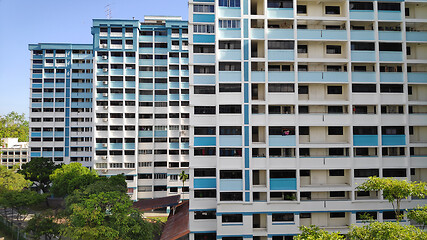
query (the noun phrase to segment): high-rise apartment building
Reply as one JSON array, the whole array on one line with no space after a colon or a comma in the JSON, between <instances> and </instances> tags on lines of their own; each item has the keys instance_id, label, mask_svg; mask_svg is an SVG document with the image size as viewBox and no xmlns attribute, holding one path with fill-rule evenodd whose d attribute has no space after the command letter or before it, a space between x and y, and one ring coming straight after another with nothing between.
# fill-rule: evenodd
<instances>
[{"instance_id":1,"label":"high-rise apartment building","mask_svg":"<svg viewBox=\"0 0 427 240\"><path fill-rule=\"evenodd\" d=\"M30 44L29 49L31 53L30 96L30 140L29 145L31 158L38 157L52 158L57 164L62 163L79 162L88 167L92 167L92 141L93 137L92 118L92 80L93 76L92 69L92 44L57 44L41 43L39 44Z\"/></svg>"},{"instance_id":2,"label":"high-rise apartment building","mask_svg":"<svg viewBox=\"0 0 427 240\"><path fill-rule=\"evenodd\" d=\"M1 145L0 150L1 165L6 166L9 168L11 168L16 165L19 165L19 167L23 164L27 163L28 161L28 142L20 142L19 143L18 138L4 138L0 140Z\"/></svg>"},{"instance_id":3,"label":"high-rise apartment building","mask_svg":"<svg viewBox=\"0 0 427 240\"><path fill-rule=\"evenodd\" d=\"M361 214L368 211L376 220L385 221L394 218L390 202L380 198L378 192L356 192L355 187L370 176L391 177L408 180L427 181L427 117L427 37L426 33L427 5L421 1L338 1L262 0L191 0L189 5L190 83L190 224L190 240L212 239L235 240L251 239L262 240L285 240L300 232L298 226L314 224L332 231L348 232L348 225L361 223ZM404 209L424 204L425 200L410 199L403 201Z\"/></svg>"},{"instance_id":4,"label":"high-rise apartment building","mask_svg":"<svg viewBox=\"0 0 427 240\"><path fill-rule=\"evenodd\" d=\"M189 162L189 89L188 54L188 41L187 22L178 17L168 17L146 16L144 23L137 20L94 20L92 29L94 52L94 167L101 175L125 174L128 182L128 192L134 200L148 198L154 198L180 194L183 198L188 198L188 181L183 185L178 176L183 170L188 172Z\"/></svg>"}]
</instances>

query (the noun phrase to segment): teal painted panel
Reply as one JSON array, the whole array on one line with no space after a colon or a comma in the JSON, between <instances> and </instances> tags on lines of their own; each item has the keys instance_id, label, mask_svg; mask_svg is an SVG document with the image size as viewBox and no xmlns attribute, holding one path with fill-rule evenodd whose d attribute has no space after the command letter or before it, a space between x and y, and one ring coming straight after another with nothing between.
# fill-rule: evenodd
<instances>
[{"instance_id":1,"label":"teal painted panel","mask_svg":"<svg viewBox=\"0 0 427 240\"><path fill-rule=\"evenodd\" d=\"M381 72L380 75L380 82L391 82L395 83L398 82L402 82L402 84L404 80L403 75L403 73L401 72Z\"/></svg>"},{"instance_id":2,"label":"teal painted panel","mask_svg":"<svg viewBox=\"0 0 427 240\"><path fill-rule=\"evenodd\" d=\"M215 63L215 55L213 54L194 54L193 57L193 63ZM239 59L226 59L229 60L241 60ZM238 50L239 54L239 58L240 56L240 50Z\"/></svg>"},{"instance_id":3,"label":"teal painted panel","mask_svg":"<svg viewBox=\"0 0 427 240\"><path fill-rule=\"evenodd\" d=\"M220 135L219 138L219 145L222 146L242 146L242 135Z\"/></svg>"},{"instance_id":4,"label":"teal painted panel","mask_svg":"<svg viewBox=\"0 0 427 240\"><path fill-rule=\"evenodd\" d=\"M241 15L241 10L240 8L224 7L218 7L217 10L218 17L222 18L233 17L240 17ZM196 22L195 20L194 22Z\"/></svg>"},{"instance_id":5,"label":"teal painted panel","mask_svg":"<svg viewBox=\"0 0 427 240\"><path fill-rule=\"evenodd\" d=\"M155 65L164 66L168 65L167 64L167 59L156 59L154 60L155 64Z\"/></svg>"},{"instance_id":6,"label":"teal painted panel","mask_svg":"<svg viewBox=\"0 0 427 240\"><path fill-rule=\"evenodd\" d=\"M194 34L193 37L193 42L196 43L214 43L215 41L215 35L208 35Z\"/></svg>"},{"instance_id":7,"label":"teal painted panel","mask_svg":"<svg viewBox=\"0 0 427 240\"><path fill-rule=\"evenodd\" d=\"M110 149L115 150L119 150L123 149L123 143L110 143L109 146Z\"/></svg>"},{"instance_id":8,"label":"teal painted panel","mask_svg":"<svg viewBox=\"0 0 427 240\"><path fill-rule=\"evenodd\" d=\"M293 39L294 37L294 30L292 29L276 29L268 28L267 31L267 35L268 39Z\"/></svg>"},{"instance_id":9,"label":"teal painted panel","mask_svg":"<svg viewBox=\"0 0 427 240\"><path fill-rule=\"evenodd\" d=\"M298 81L301 82L348 82L348 73L346 72L298 72Z\"/></svg>"},{"instance_id":10,"label":"teal painted panel","mask_svg":"<svg viewBox=\"0 0 427 240\"><path fill-rule=\"evenodd\" d=\"M111 57L110 59L110 63L123 63L123 57Z\"/></svg>"},{"instance_id":11,"label":"teal painted panel","mask_svg":"<svg viewBox=\"0 0 427 240\"><path fill-rule=\"evenodd\" d=\"M272 60L289 61L293 61L294 59L294 50L283 50L269 49L268 52L268 60Z\"/></svg>"},{"instance_id":12,"label":"teal painted panel","mask_svg":"<svg viewBox=\"0 0 427 240\"><path fill-rule=\"evenodd\" d=\"M379 54L379 60L382 61L402 61L402 52L394 51L380 51Z\"/></svg>"},{"instance_id":13,"label":"teal painted panel","mask_svg":"<svg viewBox=\"0 0 427 240\"><path fill-rule=\"evenodd\" d=\"M353 145L356 146L378 146L378 135L354 135L353 138Z\"/></svg>"},{"instance_id":14,"label":"teal painted panel","mask_svg":"<svg viewBox=\"0 0 427 240\"><path fill-rule=\"evenodd\" d=\"M352 72L352 82L376 82L376 73L374 72Z\"/></svg>"},{"instance_id":15,"label":"teal painted panel","mask_svg":"<svg viewBox=\"0 0 427 240\"><path fill-rule=\"evenodd\" d=\"M110 87L121 88L123 87L123 81L110 81Z\"/></svg>"},{"instance_id":16,"label":"teal painted panel","mask_svg":"<svg viewBox=\"0 0 427 240\"><path fill-rule=\"evenodd\" d=\"M251 28L251 38L254 39L264 39L264 29L258 28Z\"/></svg>"},{"instance_id":17,"label":"teal painted panel","mask_svg":"<svg viewBox=\"0 0 427 240\"><path fill-rule=\"evenodd\" d=\"M350 19L353 20L374 20L374 11L372 10L350 10Z\"/></svg>"},{"instance_id":18,"label":"teal painted panel","mask_svg":"<svg viewBox=\"0 0 427 240\"><path fill-rule=\"evenodd\" d=\"M167 88L167 83L155 83L154 86L155 84L155 89L158 90L166 90Z\"/></svg>"},{"instance_id":19,"label":"teal painted panel","mask_svg":"<svg viewBox=\"0 0 427 240\"><path fill-rule=\"evenodd\" d=\"M245 190L250 190L250 179L249 170L245 170Z\"/></svg>"},{"instance_id":20,"label":"teal painted panel","mask_svg":"<svg viewBox=\"0 0 427 240\"><path fill-rule=\"evenodd\" d=\"M427 72L409 72L408 74L407 72L408 82L415 83L427 83Z\"/></svg>"},{"instance_id":21,"label":"teal painted panel","mask_svg":"<svg viewBox=\"0 0 427 240\"><path fill-rule=\"evenodd\" d=\"M135 94L125 93L125 100L135 100L136 95Z\"/></svg>"},{"instance_id":22,"label":"teal painted panel","mask_svg":"<svg viewBox=\"0 0 427 240\"><path fill-rule=\"evenodd\" d=\"M270 18L293 18L293 9L291 8L267 8L267 17Z\"/></svg>"},{"instance_id":23,"label":"teal painted panel","mask_svg":"<svg viewBox=\"0 0 427 240\"><path fill-rule=\"evenodd\" d=\"M376 61L376 56L375 51L351 51L351 60L354 61L368 62L372 61Z\"/></svg>"},{"instance_id":24,"label":"teal painted panel","mask_svg":"<svg viewBox=\"0 0 427 240\"><path fill-rule=\"evenodd\" d=\"M154 101L167 101L167 95L155 95L154 99L156 100Z\"/></svg>"},{"instance_id":25,"label":"teal painted panel","mask_svg":"<svg viewBox=\"0 0 427 240\"><path fill-rule=\"evenodd\" d=\"M243 190L243 180L241 179L220 179L220 191L239 191Z\"/></svg>"},{"instance_id":26,"label":"teal painted panel","mask_svg":"<svg viewBox=\"0 0 427 240\"><path fill-rule=\"evenodd\" d=\"M382 145L406 145L406 140L405 135L382 135Z\"/></svg>"},{"instance_id":27,"label":"teal painted panel","mask_svg":"<svg viewBox=\"0 0 427 240\"><path fill-rule=\"evenodd\" d=\"M153 135L153 131L139 131L138 134L139 137L152 137Z\"/></svg>"},{"instance_id":28,"label":"teal painted panel","mask_svg":"<svg viewBox=\"0 0 427 240\"><path fill-rule=\"evenodd\" d=\"M206 188L216 188L216 178L194 178L194 188L199 188L197 189Z\"/></svg>"},{"instance_id":29,"label":"teal painted panel","mask_svg":"<svg viewBox=\"0 0 427 240\"><path fill-rule=\"evenodd\" d=\"M220 71L219 74L219 82L238 82L242 81L241 76L241 71Z\"/></svg>"},{"instance_id":30,"label":"teal painted panel","mask_svg":"<svg viewBox=\"0 0 427 240\"><path fill-rule=\"evenodd\" d=\"M244 38L248 38L249 34L249 23L248 19L244 19L244 31L243 35L244 33Z\"/></svg>"},{"instance_id":31,"label":"teal painted panel","mask_svg":"<svg viewBox=\"0 0 427 240\"><path fill-rule=\"evenodd\" d=\"M110 95L110 99L113 100L122 100L123 98L123 94L121 93L111 93Z\"/></svg>"},{"instance_id":32,"label":"teal painted panel","mask_svg":"<svg viewBox=\"0 0 427 240\"><path fill-rule=\"evenodd\" d=\"M185 88L188 89L189 87L189 82L181 82L181 88Z\"/></svg>"},{"instance_id":33,"label":"teal painted panel","mask_svg":"<svg viewBox=\"0 0 427 240\"><path fill-rule=\"evenodd\" d=\"M169 148L172 149L179 149L179 143L177 142L172 142L174 143L169 143Z\"/></svg>"},{"instance_id":34,"label":"teal painted panel","mask_svg":"<svg viewBox=\"0 0 427 240\"><path fill-rule=\"evenodd\" d=\"M211 23L215 22L215 15L213 14L193 14L193 22L206 22Z\"/></svg>"},{"instance_id":35,"label":"teal painted panel","mask_svg":"<svg viewBox=\"0 0 427 240\"><path fill-rule=\"evenodd\" d=\"M287 72L283 71L269 71L268 74L268 82L294 82L295 80L295 72L291 71Z\"/></svg>"},{"instance_id":36,"label":"teal painted panel","mask_svg":"<svg viewBox=\"0 0 427 240\"><path fill-rule=\"evenodd\" d=\"M219 52L219 60L241 60L241 50L239 49L220 49ZM195 54L194 55L194 59L196 59L196 56L199 56ZM215 60L215 55L213 58L214 62ZM196 62L196 61L197 60L193 61Z\"/></svg>"},{"instance_id":37,"label":"teal painted panel","mask_svg":"<svg viewBox=\"0 0 427 240\"><path fill-rule=\"evenodd\" d=\"M216 144L216 137L194 137L194 146L215 146Z\"/></svg>"},{"instance_id":38,"label":"teal painted panel","mask_svg":"<svg viewBox=\"0 0 427 240\"><path fill-rule=\"evenodd\" d=\"M251 71L251 81L254 82L265 82L265 71Z\"/></svg>"},{"instance_id":39,"label":"teal painted panel","mask_svg":"<svg viewBox=\"0 0 427 240\"><path fill-rule=\"evenodd\" d=\"M153 89L153 83L139 83L139 88L142 89Z\"/></svg>"},{"instance_id":40,"label":"teal painted panel","mask_svg":"<svg viewBox=\"0 0 427 240\"><path fill-rule=\"evenodd\" d=\"M206 74L200 75L196 75L196 73L193 77L194 81L194 84L215 84L216 80L215 77L217 76L213 75L204 75Z\"/></svg>"},{"instance_id":41,"label":"teal painted panel","mask_svg":"<svg viewBox=\"0 0 427 240\"><path fill-rule=\"evenodd\" d=\"M285 136L277 135L269 135L269 146L295 146L296 144L296 139L295 135L289 135Z\"/></svg>"},{"instance_id":42,"label":"teal painted panel","mask_svg":"<svg viewBox=\"0 0 427 240\"><path fill-rule=\"evenodd\" d=\"M124 143L124 149L129 150L134 150L135 148L135 143Z\"/></svg>"},{"instance_id":43,"label":"teal painted panel","mask_svg":"<svg viewBox=\"0 0 427 240\"><path fill-rule=\"evenodd\" d=\"M378 13L378 20L393 20L400 21L402 17L402 13L399 11L383 11L379 10Z\"/></svg>"},{"instance_id":44,"label":"teal painted panel","mask_svg":"<svg viewBox=\"0 0 427 240\"><path fill-rule=\"evenodd\" d=\"M424 42L427 41L427 32L406 32L406 40L409 41L420 41Z\"/></svg>"},{"instance_id":45,"label":"teal painted panel","mask_svg":"<svg viewBox=\"0 0 427 240\"><path fill-rule=\"evenodd\" d=\"M220 39L235 38L241 38L241 30L239 29L219 29L217 34Z\"/></svg>"},{"instance_id":46,"label":"teal painted panel","mask_svg":"<svg viewBox=\"0 0 427 240\"><path fill-rule=\"evenodd\" d=\"M245 82L249 81L249 64L248 62L244 62L244 80Z\"/></svg>"},{"instance_id":47,"label":"teal painted panel","mask_svg":"<svg viewBox=\"0 0 427 240\"><path fill-rule=\"evenodd\" d=\"M296 178L273 178L271 179L270 180L270 190L296 190L297 186L296 185Z\"/></svg>"},{"instance_id":48,"label":"teal painted panel","mask_svg":"<svg viewBox=\"0 0 427 240\"><path fill-rule=\"evenodd\" d=\"M402 39L402 32L400 31L378 31L379 36L379 40L386 40L397 41L401 41Z\"/></svg>"},{"instance_id":49,"label":"teal painted panel","mask_svg":"<svg viewBox=\"0 0 427 240\"><path fill-rule=\"evenodd\" d=\"M167 137L167 131L163 130L157 130L155 131L154 132L154 136L157 137Z\"/></svg>"}]
</instances>

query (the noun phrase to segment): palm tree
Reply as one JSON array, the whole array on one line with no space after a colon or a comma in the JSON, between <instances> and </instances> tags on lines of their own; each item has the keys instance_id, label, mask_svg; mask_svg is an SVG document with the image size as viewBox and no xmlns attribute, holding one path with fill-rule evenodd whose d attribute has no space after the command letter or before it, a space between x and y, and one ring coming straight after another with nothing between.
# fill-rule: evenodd
<instances>
[{"instance_id":1,"label":"palm tree","mask_svg":"<svg viewBox=\"0 0 427 240\"><path fill-rule=\"evenodd\" d=\"M189 177L189 175L185 173L184 169L179 175L179 179L181 180L183 185L182 192L182 200L184 195L184 190L185 182Z\"/></svg>"}]
</instances>

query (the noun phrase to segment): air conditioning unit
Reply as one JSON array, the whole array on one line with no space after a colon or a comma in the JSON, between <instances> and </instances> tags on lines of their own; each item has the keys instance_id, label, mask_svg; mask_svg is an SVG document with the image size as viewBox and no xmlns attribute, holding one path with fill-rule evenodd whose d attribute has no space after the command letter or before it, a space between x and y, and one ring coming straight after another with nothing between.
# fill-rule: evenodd
<instances>
[{"instance_id":1,"label":"air conditioning unit","mask_svg":"<svg viewBox=\"0 0 427 240\"><path fill-rule=\"evenodd\" d=\"M101 44L101 48L107 48L108 45L106 44Z\"/></svg>"},{"instance_id":2,"label":"air conditioning unit","mask_svg":"<svg viewBox=\"0 0 427 240\"><path fill-rule=\"evenodd\" d=\"M103 161L104 160L107 160L107 156L102 156Z\"/></svg>"},{"instance_id":3,"label":"air conditioning unit","mask_svg":"<svg viewBox=\"0 0 427 240\"><path fill-rule=\"evenodd\" d=\"M109 170L106 169L102 170L102 173L108 173L108 171Z\"/></svg>"},{"instance_id":4,"label":"air conditioning unit","mask_svg":"<svg viewBox=\"0 0 427 240\"><path fill-rule=\"evenodd\" d=\"M108 122L108 118L104 118L103 121L104 122Z\"/></svg>"},{"instance_id":5,"label":"air conditioning unit","mask_svg":"<svg viewBox=\"0 0 427 240\"><path fill-rule=\"evenodd\" d=\"M103 68L103 72L108 72L108 68Z\"/></svg>"},{"instance_id":6,"label":"air conditioning unit","mask_svg":"<svg viewBox=\"0 0 427 240\"><path fill-rule=\"evenodd\" d=\"M183 130L179 132L180 137L181 136L184 136L185 135L185 131Z\"/></svg>"},{"instance_id":7,"label":"air conditioning unit","mask_svg":"<svg viewBox=\"0 0 427 240\"><path fill-rule=\"evenodd\" d=\"M106 97L108 96L108 93L103 93L103 96Z\"/></svg>"},{"instance_id":8,"label":"air conditioning unit","mask_svg":"<svg viewBox=\"0 0 427 240\"><path fill-rule=\"evenodd\" d=\"M108 58L108 56L107 55L103 55L102 58L102 59L107 60Z\"/></svg>"},{"instance_id":9,"label":"air conditioning unit","mask_svg":"<svg viewBox=\"0 0 427 240\"><path fill-rule=\"evenodd\" d=\"M107 108L108 110L108 106L107 106L102 107L106 110Z\"/></svg>"},{"instance_id":10,"label":"air conditioning unit","mask_svg":"<svg viewBox=\"0 0 427 240\"><path fill-rule=\"evenodd\" d=\"M101 146L106 147L109 145L107 143L102 143L104 144ZM102 156L106 158L108 157L104 156Z\"/></svg>"},{"instance_id":11,"label":"air conditioning unit","mask_svg":"<svg viewBox=\"0 0 427 240\"><path fill-rule=\"evenodd\" d=\"M105 85L108 85L108 81L103 81L104 86Z\"/></svg>"}]
</instances>

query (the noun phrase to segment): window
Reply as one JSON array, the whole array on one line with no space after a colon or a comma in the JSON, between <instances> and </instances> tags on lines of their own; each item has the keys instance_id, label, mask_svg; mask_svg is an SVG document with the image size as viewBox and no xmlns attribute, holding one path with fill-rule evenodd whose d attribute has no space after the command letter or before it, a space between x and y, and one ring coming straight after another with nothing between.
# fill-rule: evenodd
<instances>
[{"instance_id":1,"label":"window","mask_svg":"<svg viewBox=\"0 0 427 240\"><path fill-rule=\"evenodd\" d=\"M353 127L353 134L356 135L377 135L377 127L375 126L355 126L357 127Z\"/></svg>"},{"instance_id":2,"label":"window","mask_svg":"<svg viewBox=\"0 0 427 240\"><path fill-rule=\"evenodd\" d=\"M307 45L298 45L297 48L297 52L300 53L308 53L308 49Z\"/></svg>"},{"instance_id":3,"label":"window","mask_svg":"<svg viewBox=\"0 0 427 240\"><path fill-rule=\"evenodd\" d=\"M269 40L268 43L268 49L284 49L293 50L294 48L294 42L292 41L283 41L273 40Z\"/></svg>"},{"instance_id":4,"label":"window","mask_svg":"<svg viewBox=\"0 0 427 240\"><path fill-rule=\"evenodd\" d=\"M194 73L197 74L215 74L215 67L213 66L203 66L198 65L194 66Z\"/></svg>"},{"instance_id":5,"label":"window","mask_svg":"<svg viewBox=\"0 0 427 240\"><path fill-rule=\"evenodd\" d=\"M243 201L243 193L239 192L221 192L220 195L220 201Z\"/></svg>"},{"instance_id":6,"label":"window","mask_svg":"<svg viewBox=\"0 0 427 240\"><path fill-rule=\"evenodd\" d=\"M241 63L239 62L220 62L219 65L219 70L222 71L241 71Z\"/></svg>"},{"instance_id":7,"label":"window","mask_svg":"<svg viewBox=\"0 0 427 240\"><path fill-rule=\"evenodd\" d=\"M376 85L374 84L353 84L352 87L352 92L355 93L376 93Z\"/></svg>"},{"instance_id":8,"label":"window","mask_svg":"<svg viewBox=\"0 0 427 240\"><path fill-rule=\"evenodd\" d=\"M400 11L400 3L390 3L378 2L378 10L387 11Z\"/></svg>"},{"instance_id":9,"label":"window","mask_svg":"<svg viewBox=\"0 0 427 240\"><path fill-rule=\"evenodd\" d=\"M377 212L356 212L356 220L367 220L372 219L376 220L377 218Z\"/></svg>"},{"instance_id":10,"label":"window","mask_svg":"<svg viewBox=\"0 0 427 240\"><path fill-rule=\"evenodd\" d=\"M193 12L198 12L213 13L214 11L214 5L206 5L197 4L193 5Z\"/></svg>"},{"instance_id":11,"label":"window","mask_svg":"<svg viewBox=\"0 0 427 240\"><path fill-rule=\"evenodd\" d=\"M381 84L380 87L380 92L383 93L403 93L403 85L401 84Z\"/></svg>"},{"instance_id":12,"label":"window","mask_svg":"<svg viewBox=\"0 0 427 240\"><path fill-rule=\"evenodd\" d=\"M355 169L354 172L354 177L361 178L365 178L373 176L379 176L379 169Z\"/></svg>"},{"instance_id":13,"label":"window","mask_svg":"<svg viewBox=\"0 0 427 240\"><path fill-rule=\"evenodd\" d=\"M225 223L239 223L243 222L243 215L241 214L223 214L222 217L222 222Z\"/></svg>"},{"instance_id":14,"label":"window","mask_svg":"<svg viewBox=\"0 0 427 240\"><path fill-rule=\"evenodd\" d=\"M215 53L215 47L211 45L194 45L193 48L194 53Z\"/></svg>"},{"instance_id":15,"label":"window","mask_svg":"<svg viewBox=\"0 0 427 240\"><path fill-rule=\"evenodd\" d=\"M214 25L210 24L195 24L194 23L193 28L194 33L213 33L215 32L215 28Z\"/></svg>"},{"instance_id":16,"label":"window","mask_svg":"<svg viewBox=\"0 0 427 240\"><path fill-rule=\"evenodd\" d=\"M219 41L219 49L241 49L241 42L239 41Z\"/></svg>"},{"instance_id":17,"label":"window","mask_svg":"<svg viewBox=\"0 0 427 240\"><path fill-rule=\"evenodd\" d=\"M272 216L272 222L293 222L294 220L294 214L292 213L273 213Z\"/></svg>"},{"instance_id":18,"label":"window","mask_svg":"<svg viewBox=\"0 0 427 240\"><path fill-rule=\"evenodd\" d=\"M214 240L218 239L216 237L216 233L195 233L194 236L194 240Z\"/></svg>"},{"instance_id":19,"label":"window","mask_svg":"<svg viewBox=\"0 0 427 240\"><path fill-rule=\"evenodd\" d=\"M327 86L327 94L342 94L342 86Z\"/></svg>"},{"instance_id":20,"label":"window","mask_svg":"<svg viewBox=\"0 0 427 240\"><path fill-rule=\"evenodd\" d=\"M215 86L194 86L194 94L215 94Z\"/></svg>"},{"instance_id":21,"label":"window","mask_svg":"<svg viewBox=\"0 0 427 240\"><path fill-rule=\"evenodd\" d=\"M402 50L402 44L400 43L384 43L380 42L379 45L379 51L397 51L401 52Z\"/></svg>"},{"instance_id":22,"label":"window","mask_svg":"<svg viewBox=\"0 0 427 240\"><path fill-rule=\"evenodd\" d=\"M326 48L326 54L341 54L341 46L339 45L327 45Z\"/></svg>"},{"instance_id":23,"label":"window","mask_svg":"<svg viewBox=\"0 0 427 240\"><path fill-rule=\"evenodd\" d=\"M342 170L329 170L329 176L343 176L345 175L344 170L340 169Z\"/></svg>"},{"instance_id":24,"label":"window","mask_svg":"<svg viewBox=\"0 0 427 240\"><path fill-rule=\"evenodd\" d=\"M330 212L330 218L345 218L346 215L345 212Z\"/></svg>"},{"instance_id":25,"label":"window","mask_svg":"<svg viewBox=\"0 0 427 240\"><path fill-rule=\"evenodd\" d=\"M273 83L269 83L268 86L268 92L274 93L277 92L294 92L294 84L285 84Z\"/></svg>"},{"instance_id":26,"label":"window","mask_svg":"<svg viewBox=\"0 0 427 240\"><path fill-rule=\"evenodd\" d=\"M194 171L194 177L215 177L216 175L216 169L214 168L195 168Z\"/></svg>"},{"instance_id":27,"label":"window","mask_svg":"<svg viewBox=\"0 0 427 240\"><path fill-rule=\"evenodd\" d=\"M350 2L350 10L373 10L373 3L371 2Z\"/></svg>"},{"instance_id":28,"label":"window","mask_svg":"<svg viewBox=\"0 0 427 240\"><path fill-rule=\"evenodd\" d=\"M194 130L194 135L216 135L216 127L195 127Z\"/></svg>"},{"instance_id":29,"label":"window","mask_svg":"<svg viewBox=\"0 0 427 240\"><path fill-rule=\"evenodd\" d=\"M214 147L195 147L194 150L194 156L215 156L216 154L216 148Z\"/></svg>"},{"instance_id":30,"label":"window","mask_svg":"<svg viewBox=\"0 0 427 240\"><path fill-rule=\"evenodd\" d=\"M220 156L223 157L241 157L242 155L242 149L240 148L220 148Z\"/></svg>"},{"instance_id":31,"label":"window","mask_svg":"<svg viewBox=\"0 0 427 240\"><path fill-rule=\"evenodd\" d=\"M375 44L370 42L352 42L351 45L351 50L360 51L375 51Z\"/></svg>"},{"instance_id":32,"label":"window","mask_svg":"<svg viewBox=\"0 0 427 240\"><path fill-rule=\"evenodd\" d=\"M407 176L406 171L406 169L383 169L383 177L405 177Z\"/></svg>"},{"instance_id":33,"label":"window","mask_svg":"<svg viewBox=\"0 0 427 240\"><path fill-rule=\"evenodd\" d=\"M382 105L381 108L381 113L384 114L403 114L403 106L401 105Z\"/></svg>"},{"instance_id":34,"label":"window","mask_svg":"<svg viewBox=\"0 0 427 240\"><path fill-rule=\"evenodd\" d=\"M270 178L296 178L296 171L294 170L270 170Z\"/></svg>"},{"instance_id":35,"label":"window","mask_svg":"<svg viewBox=\"0 0 427 240\"><path fill-rule=\"evenodd\" d=\"M194 211L194 219L198 220L199 219L216 219L216 211Z\"/></svg>"},{"instance_id":36,"label":"window","mask_svg":"<svg viewBox=\"0 0 427 240\"><path fill-rule=\"evenodd\" d=\"M220 83L219 86L219 92L241 92L241 84L230 84Z\"/></svg>"},{"instance_id":37,"label":"window","mask_svg":"<svg viewBox=\"0 0 427 240\"><path fill-rule=\"evenodd\" d=\"M307 5L297 5L297 14L307 14Z\"/></svg>"},{"instance_id":38,"label":"window","mask_svg":"<svg viewBox=\"0 0 427 240\"><path fill-rule=\"evenodd\" d=\"M298 86L298 94L308 94L309 90L309 86Z\"/></svg>"},{"instance_id":39,"label":"window","mask_svg":"<svg viewBox=\"0 0 427 240\"><path fill-rule=\"evenodd\" d=\"M309 127L307 126L300 126L299 129L299 135L309 135Z\"/></svg>"},{"instance_id":40,"label":"window","mask_svg":"<svg viewBox=\"0 0 427 240\"><path fill-rule=\"evenodd\" d=\"M241 105L219 105L219 113L222 114L240 114L241 112Z\"/></svg>"},{"instance_id":41,"label":"window","mask_svg":"<svg viewBox=\"0 0 427 240\"><path fill-rule=\"evenodd\" d=\"M236 8L240 7L240 0L219 0L219 6L222 7L238 7Z\"/></svg>"},{"instance_id":42,"label":"window","mask_svg":"<svg viewBox=\"0 0 427 240\"><path fill-rule=\"evenodd\" d=\"M340 6L325 6L325 14L339 15L340 13Z\"/></svg>"},{"instance_id":43,"label":"window","mask_svg":"<svg viewBox=\"0 0 427 240\"><path fill-rule=\"evenodd\" d=\"M405 131L403 126L383 126L382 129L382 135L404 135L405 133Z\"/></svg>"},{"instance_id":44,"label":"window","mask_svg":"<svg viewBox=\"0 0 427 240\"><path fill-rule=\"evenodd\" d=\"M345 191L331 191L329 194L329 195L331 198L336 197L345 197L346 194Z\"/></svg>"},{"instance_id":45,"label":"window","mask_svg":"<svg viewBox=\"0 0 427 240\"><path fill-rule=\"evenodd\" d=\"M222 28L231 28L236 29L240 28L240 20L219 20L219 26L217 27Z\"/></svg>"},{"instance_id":46,"label":"window","mask_svg":"<svg viewBox=\"0 0 427 240\"><path fill-rule=\"evenodd\" d=\"M403 147L386 147L382 148L382 155L385 156L404 156L405 154L405 148Z\"/></svg>"},{"instance_id":47,"label":"window","mask_svg":"<svg viewBox=\"0 0 427 240\"><path fill-rule=\"evenodd\" d=\"M242 171L240 170L221 170L220 173L220 179L242 179Z\"/></svg>"},{"instance_id":48,"label":"window","mask_svg":"<svg viewBox=\"0 0 427 240\"><path fill-rule=\"evenodd\" d=\"M240 126L221 126L220 129L220 135L242 135L242 127Z\"/></svg>"},{"instance_id":49,"label":"window","mask_svg":"<svg viewBox=\"0 0 427 240\"><path fill-rule=\"evenodd\" d=\"M328 127L328 135L343 135L343 127Z\"/></svg>"},{"instance_id":50,"label":"window","mask_svg":"<svg viewBox=\"0 0 427 240\"><path fill-rule=\"evenodd\" d=\"M216 107L214 106L195 106L194 109L194 114L215 114L216 112Z\"/></svg>"},{"instance_id":51,"label":"window","mask_svg":"<svg viewBox=\"0 0 427 240\"><path fill-rule=\"evenodd\" d=\"M291 135L295 135L295 127L288 127L284 126L276 127L270 126L269 129L269 135L280 135L284 136Z\"/></svg>"}]
</instances>

